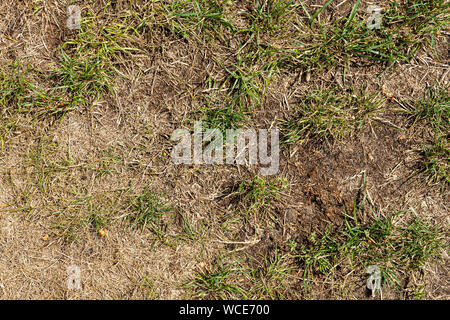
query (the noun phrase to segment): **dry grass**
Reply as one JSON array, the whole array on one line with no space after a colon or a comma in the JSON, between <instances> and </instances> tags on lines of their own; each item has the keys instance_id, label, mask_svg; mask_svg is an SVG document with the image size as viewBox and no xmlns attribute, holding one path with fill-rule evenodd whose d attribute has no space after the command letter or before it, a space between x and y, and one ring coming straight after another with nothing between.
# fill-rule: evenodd
<instances>
[{"instance_id":1,"label":"dry grass","mask_svg":"<svg viewBox=\"0 0 450 320\"><path fill-rule=\"evenodd\" d=\"M91 1L79 4L83 14L82 30L66 29L66 8L70 1L13 1L0 4L0 275L0 299L341 299L370 299L365 287L367 263L380 264L386 270L382 291L375 299L449 299L448 268L449 104L448 3L444 1L381 1L378 5L386 9L382 30L369 32L365 26L367 4L359 1L334 1L316 15L326 1L168 1ZM264 128L279 126L282 136L280 170L276 176L261 178L257 167L222 165L175 165L170 159L172 131L191 127L196 119L222 130L239 127ZM378 230L373 218L393 217L397 212L407 212L392 221L392 235L373 241L390 241L381 248L374 249L362 230ZM66 267L77 264L81 271L82 290L68 290ZM427 221L409 230L412 215ZM377 259L380 252L390 259ZM386 281L392 273L396 281ZM335 259L322 259L330 253Z\"/></svg>"}]
</instances>

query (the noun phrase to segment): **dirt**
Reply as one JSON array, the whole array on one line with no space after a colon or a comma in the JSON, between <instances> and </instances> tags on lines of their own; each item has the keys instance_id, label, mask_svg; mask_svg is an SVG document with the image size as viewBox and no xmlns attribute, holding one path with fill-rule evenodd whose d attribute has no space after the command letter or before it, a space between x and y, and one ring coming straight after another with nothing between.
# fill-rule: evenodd
<instances>
[{"instance_id":1,"label":"dirt","mask_svg":"<svg viewBox=\"0 0 450 320\"><path fill-rule=\"evenodd\" d=\"M335 227L342 225L362 196L363 176L373 204L379 210L399 210L412 207L420 214L431 213L436 221L448 224L448 191L427 184L417 172L420 144L416 134L399 130L410 126L410 120L396 114L383 113L378 121L373 121L358 134L322 144L314 141L281 151L279 176L286 178L290 184L280 197L264 209L273 216L255 225L252 215L239 217L238 224L225 233L219 226L241 207L243 201L236 195L240 182L258 173L258 167L174 165L169 157L171 149L170 135L175 129L187 127L185 119L202 104L198 101L210 73L221 79L225 74L218 71L209 51L195 43L162 33L160 37L146 39L145 46L152 47L148 56L125 62L121 70L133 81L117 80L117 99L105 96L92 109L84 108L68 114L60 121L37 122L15 132L9 141L7 152L0 154L0 204L9 204L6 208L0 207L0 284L0 297L4 299L178 299L192 297L182 287L202 266L210 266L217 256L235 251L242 253L250 266L260 268L274 252L290 253L288 242L306 243L313 231L320 235L331 224ZM299 102L299 96L315 88L344 85L365 88L370 92L406 99L417 99L423 95L428 84L436 82L448 86L448 65L447 39L443 36L437 48L438 62L428 53L423 52L410 64L395 65L390 73L377 77L383 67L351 65L344 78L342 68L338 67L323 71L313 70L310 81L298 70L274 76L261 108L253 111L249 127L268 128L284 115L292 113L292 106ZM136 231L125 219L107 228L106 238L100 238L93 229L83 233L81 243L68 244L52 229L53 215L65 204L85 195L106 196L99 208L109 211L108 200L129 186L137 195L148 185L161 192L175 210L169 234L179 234L185 229L184 218L197 230L197 238L191 242L158 243L150 233ZM64 27L64 4L45 4L44 11L33 18L30 5L13 6L2 4L0 11L6 13L1 24L1 59L7 61L20 57L36 66L47 66L53 64L59 45L71 35ZM43 194L36 184L37 168L23 156L36 150L45 138L55 143L55 153L43 163L65 160L69 149L75 165L87 165L83 170L73 169L51 176L47 183L48 193ZM425 278L427 298L445 299L450 296L448 257L444 257L444 262L430 266L433 271ZM83 289L77 293L66 289L66 267L73 263L82 269ZM294 299L311 297L302 294L302 270L296 265L294 280L285 297ZM315 298L335 298L339 293L336 285L320 284L313 288ZM360 275L351 298L368 298L364 275ZM330 6L323 15L348 15L352 7L350 1L337 8ZM112 174L98 175L88 164L97 168L104 162L111 168ZM395 109L399 106L391 99L386 102L385 109ZM370 212L362 210L361 220L367 219ZM115 162L107 153L121 158ZM148 278L153 285L141 284ZM49 235L49 241L41 240L44 235ZM317 4L322 1L306 1Z\"/></svg>"}]
</instances>

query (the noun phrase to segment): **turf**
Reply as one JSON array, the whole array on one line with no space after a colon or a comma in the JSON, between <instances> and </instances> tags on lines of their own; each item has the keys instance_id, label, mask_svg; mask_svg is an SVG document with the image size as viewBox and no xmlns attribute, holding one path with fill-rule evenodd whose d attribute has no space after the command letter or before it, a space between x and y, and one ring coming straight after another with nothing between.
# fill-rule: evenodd
<instances>
[{"instance_id":1,"label":"turf","mask_svg":"<svg viewBox=\"0 0 450 320\"><path fill-rule=\"evenodd\" d=\"M79 29L67 29L67 1L14 1L0 4L0 113L0 298L7 299L449 299L448 279L449 121L448 70L449 2L441 0L380 1L381 27L373 29L367 3L361 1L219 0L86 1L79 4L82 18ZM280 129L280 167L275 175L261 176L258 164L175 164L170 155L175 145L170 137L177 128L192 133L196 120L225 134L228 129ZM73 290L66 285L68 265L80 267L81 289ZM381 289L371 293L366 285L370 265L380 269Z\"/></svg>"}]
</instances>

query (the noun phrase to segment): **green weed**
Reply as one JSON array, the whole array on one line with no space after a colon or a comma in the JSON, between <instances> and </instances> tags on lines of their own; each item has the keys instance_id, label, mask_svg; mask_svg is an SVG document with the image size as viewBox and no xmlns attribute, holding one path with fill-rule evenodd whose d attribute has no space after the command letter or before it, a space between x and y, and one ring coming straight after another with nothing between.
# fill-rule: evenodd
<instances>
[{"instance_id":1,"label":"green weed","mask_svg":"<svg viewBox=\"0 0 450 320\"><path fill-rule=\"evenodd\" d=\"M236 277L240 277L246 270L238 266L238 261L230 264L224 263L220 257L215 259L212 266L202 271L198 272L194 279L184 285L194 291L195 295L199 298L206 298L211 299L215 298L224 299L243 299L247 298L248 294L239 284L234 282Z\"/></svg>"},{"instance_id":2,"label":"green weed","mask_svg":"<svg viewBox=\"0 0 450 320\"><path fill-rule=\"evenodd\" d=\"M329 139L339 140L343 135L356 132L362 128L366 123L370 122L371 115L378 111L381 103L375 96L362 93L352 94L342 94L338 88L329 90L317 90L302 97L300 104L295 107L295 112L291 118L281 122L282 143L289 145L298 142L302 143L310 139L314 139L322 142Z\"/></svg>"},{"instance_id":3,"label":"green weed","mask_svg":"<svg viewBox=\"0 0 450 320\"><path fill-rule=\"evenodd\" d=\"M162 200L159 195L147 188L140 196L138 196L131 207L132 215L130 215L130 219L133 223L136 226L143 230L146 228L150 228L157 236L161 238L166 234L167 226L166 219L165 218L172 209L166 204Z\"/></svg>"}]
</instances>

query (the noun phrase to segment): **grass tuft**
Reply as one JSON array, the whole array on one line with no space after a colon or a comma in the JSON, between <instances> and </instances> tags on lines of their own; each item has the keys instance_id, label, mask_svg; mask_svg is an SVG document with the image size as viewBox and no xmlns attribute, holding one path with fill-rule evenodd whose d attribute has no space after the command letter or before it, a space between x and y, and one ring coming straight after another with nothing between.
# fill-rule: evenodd
<instances>
[{"instance_id":1,"label":"grass tuft","mask_svg":"<svg viewBox=\"0 0 450 320\"><path fill-rule=\"evenodd\" d=\"M445 241L443 228L415 215L408 219L405 211L383 217L378 217L374 215L370 221L364 224L353 221L347 221L343 226L331 232L331 225L322 236L318 239L316 233L312 233L306 245L302 245L299 251L298 258L304 267L304 278L308 282L314 273L318 273L327 275L333 272L336 268L356 270L363 270L370 265L376 265L381 269L384 280L389 282L399 289L403 288L400 279L406 274L421 270L425 264L441 257L442 250L449 247ZM404 219L406 223L400 224L395 222L399 219Z\"/></svg>"},{"instance_id":2,"label":"grass tuft","mask_svg":"<svg viewBox=\"0 0 450 320\"><path fill-rule=\"evenodd\" d=\"M231 264L224 263L221 257L215 259L211 267L207 267L202 271L198 272L194 278L184 286L192 290L193 290L197 298L220 299L247 299L248 293L235 282L235 277L243 274L241 273L247 272L241 267L239 267L238 262L230 263Z\"/></svg>"},{"instance_id":3,"label":"grass tuft","mask_svg":"<svg viewBox=\"0 0 450 320\"><path fill-rule=\"evenodd\" d=\"M167 230L167 225L165 217L172 211L171 207L164 203L160 196L152 191L147 187L144 192L136 198L131 208L133 213L130 217L131 222L137 227L143 230L149 227L158 237L163 238Z\"/></svg>"},{"instance_id":4,"label":"grass tuft","mask_svg":"<svg viewBox=\"0 0 450 320\"><path fill-rule=\"evenodd\" d=\"M302 143L311 139L323 142L330 139L339 141L345 134L351 134L358 131L362 126L370 121L372 115L380 110L381 101L374 96L363 93L351 94L341 92L338 88L328 90L316 90L302 97L300 104L295 107L295 114L290 118L281 122L282 142L287 145L291 145L297 142Z\"/></svg>"}]
</instances>

